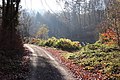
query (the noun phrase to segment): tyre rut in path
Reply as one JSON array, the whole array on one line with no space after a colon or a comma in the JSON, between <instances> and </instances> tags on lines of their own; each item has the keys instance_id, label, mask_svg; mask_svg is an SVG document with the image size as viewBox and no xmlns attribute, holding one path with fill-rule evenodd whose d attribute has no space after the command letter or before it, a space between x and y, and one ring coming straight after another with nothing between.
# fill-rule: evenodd
<instances>
[{"instance_id":1,"label":"tyre rut in path","mask_svg":"<svg viewBox=\"0 0 120 80\"><path fill-rule=\"evenodd\" d=\"M25 46L29 48L32 52L32 54L30 56L30 62L31 60L30 66L30 70L29 75L27 80L77 80L71 76L74 76L65 68L54 59L49 53L50 52L48 52L37 46L28 44L25 44Z\"/></svg>"}]
</instances>

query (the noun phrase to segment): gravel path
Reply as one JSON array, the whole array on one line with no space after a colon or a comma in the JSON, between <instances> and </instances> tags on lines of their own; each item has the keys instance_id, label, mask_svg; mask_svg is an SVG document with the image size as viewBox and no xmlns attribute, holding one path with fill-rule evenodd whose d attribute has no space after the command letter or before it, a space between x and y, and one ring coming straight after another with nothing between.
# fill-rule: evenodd
<instances>
[{"instance_id":1,"label":"gravel path","mask_svg":"<svg viewBox=\"0 0 120 80\"><path fill-rule=\"evenodd\" d=\"M25 46L31 50L32 54L30 56L31 63L30 66L30 72L28 77L30 77L26 80L77 80L71 76L73 75L62 65L58 63L60 62L56 62L58 61L54 59L50 54L50 53L37 46L28 44L25 44Z\"/></svg>"}]
</instances>

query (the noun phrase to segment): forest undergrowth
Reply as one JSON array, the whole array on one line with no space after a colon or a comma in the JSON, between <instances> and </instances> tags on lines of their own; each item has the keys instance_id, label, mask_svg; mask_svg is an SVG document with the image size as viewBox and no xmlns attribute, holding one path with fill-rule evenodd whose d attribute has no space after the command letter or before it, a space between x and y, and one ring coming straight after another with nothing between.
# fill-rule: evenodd
<instances>
[{"instance_id":1,"label":"forest undergrowth","mask_svg":"<svg viewBox=\"0 0 120 80\"><path fill-rule=\"evenodd\" d=\"M47 40L33 39L28 43L30 43L35 44L41 46L43 46L44 49L50 52L53 56L57 57L58 61L59 61L64 65L72 72L74 73L75 77L79 80L79 79L83 79L88 80L88 79L95 80L95 79L100 80L119 80L120 78L120 51L119 47L115 44L109 44L111 45L104 44L101 40L97 41L93 44L88 44L84 46L81 46L79 42L75 42L68 39L62 39L64 38L59 39L53 38L51 38ZM75 44L75 49L74 47Z\"/></svg>"}]
</instances>

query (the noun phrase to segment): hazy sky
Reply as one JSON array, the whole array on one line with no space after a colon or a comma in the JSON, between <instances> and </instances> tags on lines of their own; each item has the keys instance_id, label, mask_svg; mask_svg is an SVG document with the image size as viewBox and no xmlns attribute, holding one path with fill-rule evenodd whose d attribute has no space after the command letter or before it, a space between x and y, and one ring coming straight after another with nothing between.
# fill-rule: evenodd
<instances>
[{"instance_id":1,"label":"hazy sky","mask_svg":"<svg viewBox=\"0 0 120 80\"><path fill-rule=\"evenodd\" d=\"M45 11L49 11L47 10L52 11L61 11L63 8L63 3L57 3L56 0L21 0L21 4L23 8L34 10L35 10L39 11L37 10ZM61 8L62 8L62 9L61 10Z\"/></svg>"},{"instance_id":2,"label":"hazy sky","mask_svg":"<svg viewBox=\"0 0 120 80\"><path fill-rule=\"evenodd\" d=\"M21 4L23 8L23 9L27 9L39 11L44 12L44 11L48 11L48 10L52 12L52 11L55 12L62 11L64 8L64 3L60 2L62 3L59 3L55 2L60 0L21 0ZM105 0L100 0L99 4L100 3L98 6L97 4L96 9L99 9L97 8L101 9L105 8L104 1ZM0 4L2 4L2 0L0 0ZM104 4L101 6L100 5L100 4ZM88 1L90 0L86 0ZM63 1L64 1L65 0L63 0Z\"/></svg>"}]
</instances>

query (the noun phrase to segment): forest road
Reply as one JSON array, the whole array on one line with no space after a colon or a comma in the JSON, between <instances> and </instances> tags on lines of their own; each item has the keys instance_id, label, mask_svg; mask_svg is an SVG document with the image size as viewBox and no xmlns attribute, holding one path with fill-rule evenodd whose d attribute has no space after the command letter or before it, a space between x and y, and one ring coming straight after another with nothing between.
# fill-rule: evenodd
<instances>
[{"instance_id":1,"label":"forest road","mask_svg":"<svg viewBox=\"0 0 120 80\"><path fill-rule=\"evenodd\" d=\"M33 53L31 54L30 55L30 71L28 77L28 79L26 80L75 80L77 79L73 78L73 75L68 71L70 70L68 70L55 59L50 53L39 47L34 45L29 44L25 44L25 48L26 47Z\"/></svg>"}]
</instances>

